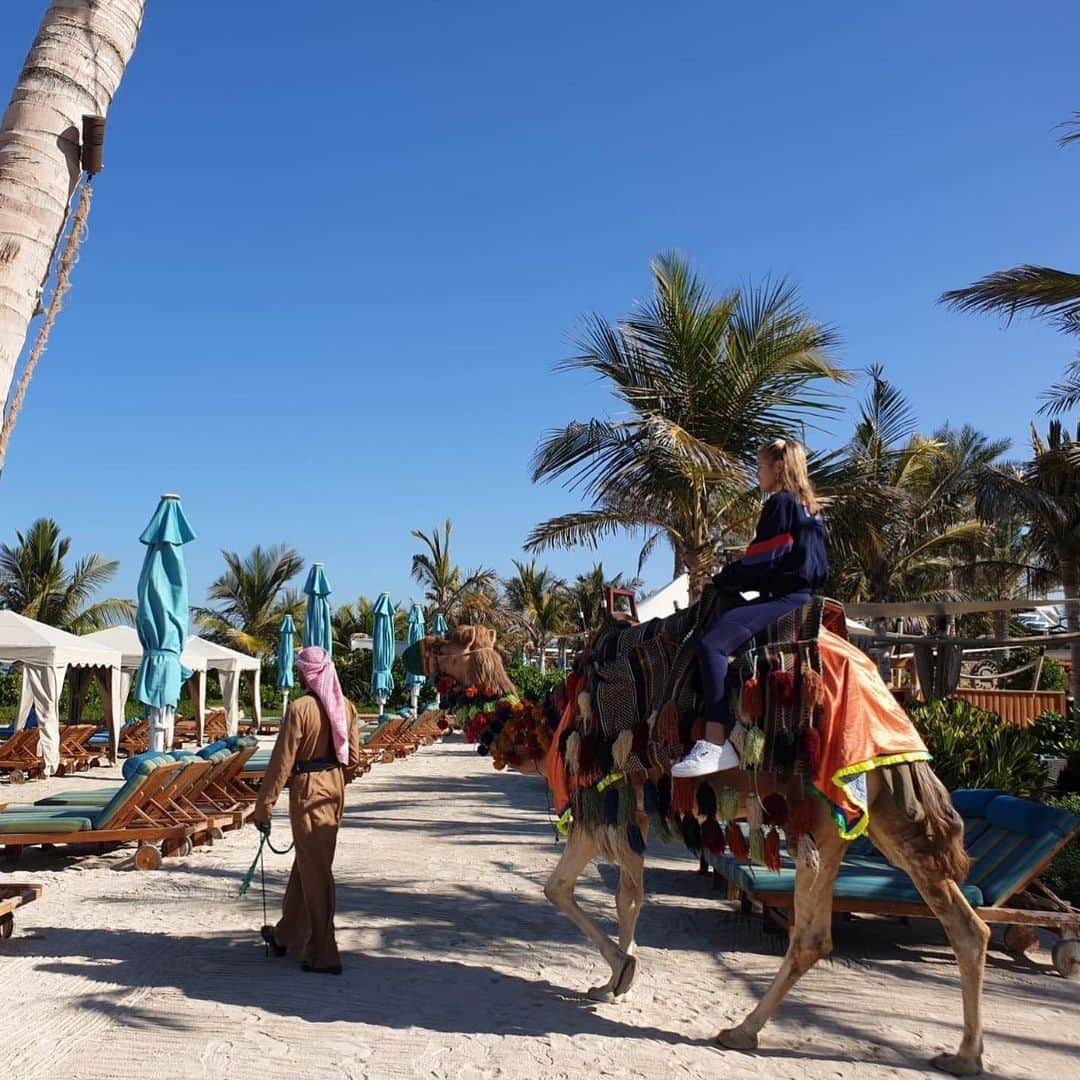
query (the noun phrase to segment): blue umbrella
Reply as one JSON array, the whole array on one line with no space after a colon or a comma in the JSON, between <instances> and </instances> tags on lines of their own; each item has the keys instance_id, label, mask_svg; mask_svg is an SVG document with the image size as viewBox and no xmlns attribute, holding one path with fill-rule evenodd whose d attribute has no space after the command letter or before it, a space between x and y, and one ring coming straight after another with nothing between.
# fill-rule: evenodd
<instances>
[{"instance_id":1,"label":"blue umbrella","mask_svg":"<svg viewBox=\"0 0 1080 1080\"><path fill-rule=\"evenodd\" d=\"M440 612L437 613L432 626L432 634L437 637L441 638L445 638L449 631L449 627L444 615Z\"/></svg>"},{"instance_id":2,"label":"blue umbrella","mask_svg":"<svg viewBox=\"0 0 1080 1080\"><path fill-rule=\"evenodd\" d=\"M331 592L322 563L315 563L310 571L303 590L308 596L302 639L303 647L315 646L325 649L328 653L332 653L332 614L328 598Z\"/></svg>"},{"instance_id":3,"label":"blue umbrella","mask_svg":"<svg viewBox=\"0 0 1080 1080\"><path fill-rule=\"evenodd\" d=\"M385 712L385 705L394 688L394 682L391 669L395 658L394 616L395 610L388 593L381 593L373 609L372 651L373 665L371 692L379 703L380 713Z\"/></svg>"},{"instance_id":4,"label":"blue umbrella","mask_svg":"<svg viewBox=\"0 0 1080 1080\"><path fill-rule=\"evenodd\" d=\"M423 640L425 633L424 612L418 604L413 604L410 609L408 619L408 627L407 644L411 646ZM426 678L422 675L409 673L406 679L406 684L410 690L410 700L413 714L418 713L419 690L426 684Z\"/></svg>"},{"instance_id":5,"label":"blue umbrella","mask_svg":"<svg viewBox=\"0 0 1080 1080\"><path fill-rule=\"evenodd\" d=\"M286 614L279 629L280 635L277 658L278 670L277 686L282 691L283 699L283 715L288 703L289 693L294 684L293 666L294 660L294 644L295 628L292 614Z\"/></svg>"},{"instance_id":6,"label":"blue umbrella","mask_svg":"<svg viewBox=\"0 0 1080 1080\"><path fill-rule=\"evenodd\" d=\"M146 706L151 732L151 749L161 751L171 749L173 721L183 682L192 674L182 666L180 658L188 635L189 620L187 576L181 546L195 539L195 534L185 516L178 495L163 495L156 512L139 539L147 548L138 584L138 605L136 615L136 630L144 652L136 679L136 699Z\"/></svg>"}]
</instances>

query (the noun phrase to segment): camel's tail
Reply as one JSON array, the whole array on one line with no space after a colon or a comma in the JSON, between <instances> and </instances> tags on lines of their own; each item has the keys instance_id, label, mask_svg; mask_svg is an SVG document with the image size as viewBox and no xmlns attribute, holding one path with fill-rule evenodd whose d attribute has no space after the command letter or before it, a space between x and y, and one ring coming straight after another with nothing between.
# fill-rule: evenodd
<instances>
[{"instance_id":1,"label":"camel's tail","mask_svg":"<svg viewBox=\"0 0 1080 1080\"><path fill-rule=\"evenodd\" d=\"M922 853L942 876L959 883L965 880L970 868L970 860L964 846L964 829L963 820L953 806L948 791L927 762L916 762L909 765L916 798L922 812L915 821L909 818L909 839L915 848Z\"/></svg>"}]
</instances>

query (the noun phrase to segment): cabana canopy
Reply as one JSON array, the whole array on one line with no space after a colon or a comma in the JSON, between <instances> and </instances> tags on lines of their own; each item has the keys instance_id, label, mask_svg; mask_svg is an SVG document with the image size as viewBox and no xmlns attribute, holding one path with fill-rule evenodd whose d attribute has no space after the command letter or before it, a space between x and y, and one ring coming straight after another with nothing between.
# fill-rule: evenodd
<instances>
[{"instance_id":1,"label":"cabana canopy","mask_svg":"<svg viewBox=\"0 0 1080 1080\"><path fill-rule=\"evenodd\" d=\"M17 730L25 725L31 706L36 710L40 729L40 753L49 776L59 767L59 704L65 676L71 671L74 683L80 683L92 676L98 680L110 739L111 754L115 758L123 709L121 674L122 660L120 651L103 643L74 635L3 609L0 613L0 663L22 665L24 673L23 688L16 724Z\"/></svg>"},{"instance_id":2,"label":"cabana canopy","mask_svg":"<svg viewBox=\"0 0 1080 1080\"><path fill-rule=\"evenodd\" d=\"M119 651L121 655L121 703L126 702L134 679L141 664L143 649L135 628L130 626L117 626L104 629L85 636L78 640L97 643ZM200 742L202 737L205 707L205 687L206 665L205 658L186 647L181 659L181 664L193 672L187 684L190 694ZM73 707L76 701L73 687Z\"/></svg>"},{"instance_id":3,"label":"cabana canopy","mask_svg":"<svg viewBox=\"0 0 1080 1080\"><path fill-rule=\"evenodd\" d=\"M247 679L253 700L253 719L258 727L261 723L260 683L261 679L261 663L259 659L197 637L189 637L185 646L184 663L190 665L187 659L189 655L201 661L206 671L217 671L221 684L229 732L234 735L238 733L239 715L239 681L242 676ZM205 682L203 692L205 698Z\"/></svg>"}]
</instances>

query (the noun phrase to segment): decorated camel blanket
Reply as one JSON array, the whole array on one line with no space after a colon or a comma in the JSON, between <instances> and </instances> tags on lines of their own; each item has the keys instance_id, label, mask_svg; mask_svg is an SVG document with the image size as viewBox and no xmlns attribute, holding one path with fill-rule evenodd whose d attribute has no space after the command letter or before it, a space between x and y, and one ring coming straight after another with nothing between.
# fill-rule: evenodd
<instances>
[{"instance_id":1,"label":"decorated camel blanket","mask_svg":"<svg viewBox=\"0 0 1080 1080\"><path fill-rule=\"evenodd\" d=\"M701 811L702 787L697 781L671 781L669 767L686 752L701 732L694 640L709 614L694 607L670 619L617 630L601 640L586 664L569 676L564 690L540 705L510 697L492 701L466 700L462 717L467 735L497 767L545 774L560 825L565 829L573 818L633 824L632 787L643 786L646 809L662 835L685 829L688 816L725 819L723 791ZM855 840L869 825L866 775L875 768L930 759L925 744L868 657L842 637L844 622L838 606L817 599L770 628L735 659L728 696L732 704L732 740L747 771L797 779L796 789L826 801L842 838ZM775 797L764 827L797 828L789 808L777 809Z\"/></svg>"}]
</instances>

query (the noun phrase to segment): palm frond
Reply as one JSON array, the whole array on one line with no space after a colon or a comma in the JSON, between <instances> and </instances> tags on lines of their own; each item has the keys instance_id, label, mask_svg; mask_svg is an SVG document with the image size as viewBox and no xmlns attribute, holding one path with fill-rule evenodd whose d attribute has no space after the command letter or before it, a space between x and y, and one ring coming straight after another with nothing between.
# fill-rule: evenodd
<instances>
[{"instance_id":1,"label":"palm frond","mask_svg":"<svg viewBox=\"0 0 1080 1080\"><path fill-rule=\"evenodd\" d=\"M1080 275L1047 267L1026 264L990 274L967 287L946 292L939 300L960 311L1001 312L1009 323L1020 313L1028 313L1044 319L1065 332L1076 333L1080 328Z\"/></svg>"}]
</instances>

